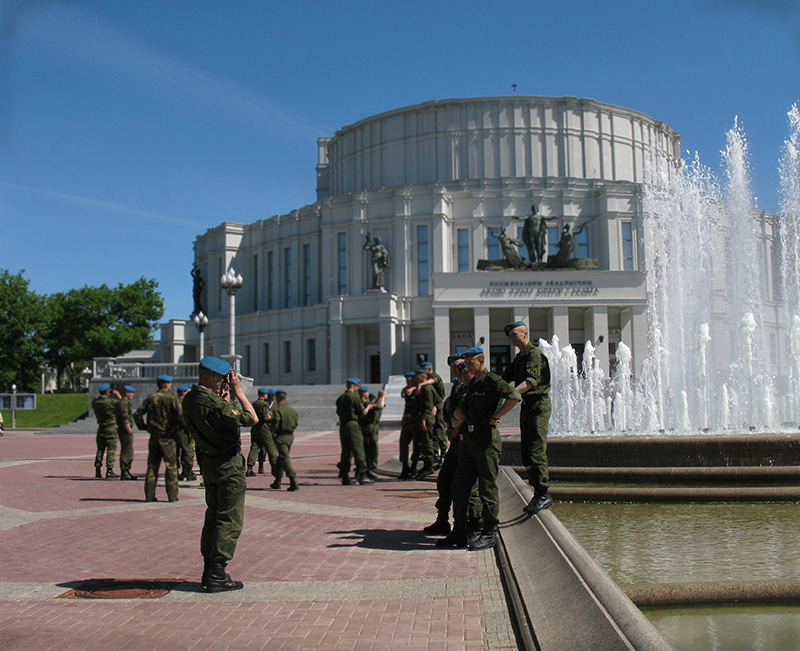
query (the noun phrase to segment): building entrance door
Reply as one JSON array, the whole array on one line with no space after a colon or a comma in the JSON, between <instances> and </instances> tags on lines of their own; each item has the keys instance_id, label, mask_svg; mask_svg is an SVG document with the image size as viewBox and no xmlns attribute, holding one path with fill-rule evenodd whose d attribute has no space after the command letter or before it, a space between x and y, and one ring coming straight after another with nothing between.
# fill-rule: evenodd
<instances>
[{"instance_id":1,"label":"building entrance door","mask_svg":"<svg viewBox=\"0 0 800 651\"><path fill-rule=\"evenodd\" d=\"M497 374L502 374L509 365L511 361L509 345L490 346L490 370Z\"/></svg>"},{"instance_id":2,"label":"building entrance door","mask_svg":"<svg viewBox=\"0 0 800 651\"><path fill-rule=\"evenodd\" d=\"M381 382L380 354L369 355L369 369L370 373L369 382L371 384L380 384Z\"/></svg>"}]
</instances>

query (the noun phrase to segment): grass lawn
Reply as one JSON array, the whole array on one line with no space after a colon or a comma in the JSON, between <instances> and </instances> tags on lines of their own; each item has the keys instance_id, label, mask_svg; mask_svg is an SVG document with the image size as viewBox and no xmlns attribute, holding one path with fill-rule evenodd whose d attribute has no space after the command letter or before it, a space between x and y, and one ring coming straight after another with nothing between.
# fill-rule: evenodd
<instances>
[{"instance_id":1,"label":"grass lawn","mask_svg":"<svg viewBox=\"0 0 800 651\"><path fill-rule=\"evenodd\" d=\"M16 427L21 428L46 428L58 426L74 421L88 412L88 394L84 393L77 394L53 394L37 395L36 400L37 406L36 410L16 410ZM5 429L11 428L12 418L10 410L2 410Z\"/></svg>"}]
</instances>

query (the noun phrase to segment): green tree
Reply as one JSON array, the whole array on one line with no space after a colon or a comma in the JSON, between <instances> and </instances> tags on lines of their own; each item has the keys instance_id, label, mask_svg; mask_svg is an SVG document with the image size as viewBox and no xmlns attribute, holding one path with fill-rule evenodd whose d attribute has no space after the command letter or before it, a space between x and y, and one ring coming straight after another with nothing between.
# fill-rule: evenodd
<instances>
[{"instance_id":1,"label":"green tree","mask_svg":"<svg viewBox=\"0 0 800 651\"><path fill-rule=\"evenodd\" d=\"M73 388L78 385L78 376L82 367L88 364L93 357L114 357L135 349L146 349L152 347L152 335L163 315L163 300L157 289L157 281L141 278L131 284L110 288L104 284L98 287L86 287L52 295L47 299L50 322L46 336L47 344L46 359L58 371L57 378L67 376Z\"/></svg>"},{"instance_id":2,"label":"green tree","mask_svg":"<svg viewBox=\"0 0 800 651\"><path fill-rule=\"evenodd\" d=\"M11 390L11 385L16 383L18 391L35 391L39 374L38 368L43 359L44 341L43 337L46 321L44 305L45 299L29 290L29 281L23 278L24 269L15 275L4 269L0 269L0 391L7 392Z\"/></svg>"}]
</instances>

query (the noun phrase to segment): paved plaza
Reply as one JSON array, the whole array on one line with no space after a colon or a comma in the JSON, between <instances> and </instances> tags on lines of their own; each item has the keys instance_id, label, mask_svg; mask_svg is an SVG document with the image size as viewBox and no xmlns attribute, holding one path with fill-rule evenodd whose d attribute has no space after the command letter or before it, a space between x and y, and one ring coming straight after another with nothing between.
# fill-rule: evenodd
<instances>
[{"instance_id":1,"label":"paved plaza","mask_svg":"<svg viewBox=\"0 0 800 651\"><path fill-rule=\"evenodd\" d=\"M298 432L292 450L300 491L270 490L271 475L249 478L244 529L228 572L246 585L242 591L206 595L199 583L202 567L199 542L205 506L200 481L180 482L180 502L167 504L161 476L157 491L158 503L145 503L142 493L148 434L136 433L133 472L141 478L134 482L93 479L94 437L89 421L85 433L10 431L0 442L0 649L366 649L473 650L517 649L494 551L441 550L420 530L435 519L435 485L430 482L401 482L383 478L370 486L341 486L337 476L339 440L337 431ZM63 598L90 579L173 581L162 596L147 598ZM381 461L396 455L398 431L381 432ZM250 436L244 436L245 454Z\"/></svg>"}]
</instances>

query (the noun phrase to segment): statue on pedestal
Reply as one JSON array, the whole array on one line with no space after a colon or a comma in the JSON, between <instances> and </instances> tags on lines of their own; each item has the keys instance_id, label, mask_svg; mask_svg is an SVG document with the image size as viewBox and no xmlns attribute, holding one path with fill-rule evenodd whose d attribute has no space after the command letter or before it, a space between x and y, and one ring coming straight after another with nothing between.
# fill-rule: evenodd
<instances>
[{"instance_id":1,"label":"statue on pedestal","mask_svg":"<svg viewBox=\"0 0 800 651\"><path fill-rule=\"evenodd\" d=\"M385 274L390 265L389 258L389 253L385 246L381 243L381 238L377 236L373 237L371 232L366 234L366 240L362 250L370 251L370 260L373 274L372 289L379 289L385 287Z\"/></svg>"},{"instance_id":2,"label":"statue on pedestal","mask_svg":"<svg viewBox=\"0 0 800 651\"><path fill-rule=\"evenodd\" d=\"M557 219L554 217L546 218L539 214L537 205L532 204L531 209L531 214L525 217L512 217L515 219L524 221L522 235L522 239L526 247L531 265L544 264L547 245L547 220Z\"/></svg>"},{"instance_id":3,"label":"statue on pedestal","mask_svg":"<svg viewBox=\"0 0 800 651\"><path fill-rule=\"evenodd\" d=\"M194 262L191 274L193 281L193 299L194 307L191 316L192 317L204 311L202 304L202 298L203 290L205 286L205 282L202 276L199 266Z\"/></svg>"}]
</instances>

